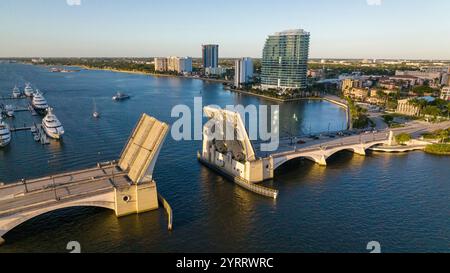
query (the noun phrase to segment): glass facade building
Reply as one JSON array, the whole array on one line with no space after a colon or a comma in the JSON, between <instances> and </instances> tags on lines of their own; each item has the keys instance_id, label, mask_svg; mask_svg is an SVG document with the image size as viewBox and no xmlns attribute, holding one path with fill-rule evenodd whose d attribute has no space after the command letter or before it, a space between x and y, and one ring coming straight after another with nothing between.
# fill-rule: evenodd
<instances>
[{"instance_id":1,"label":"glass facade building","mask_svg":"<svg viewBox=\"0 0 450 273\"><path fill-rule=\"evenodd\" d=\"M310 33L298 28L297 30L290 30L279 32L269 36L266 41L263 52L261 78L261 85L262 89L303 89L307 87L307 77L309 50Z\"/></svg>"},{"instance_id":2,"label":"glass facade building","mask_svg":"<svg viewBox=\"0 0 450 273\"><path fill-rule=\"evenodd\" d=\"M203 64L203 68L216 68L218 67L219 45L211 44L207 45L202 45L202 54Z\"/></svg>"}]
</instances>

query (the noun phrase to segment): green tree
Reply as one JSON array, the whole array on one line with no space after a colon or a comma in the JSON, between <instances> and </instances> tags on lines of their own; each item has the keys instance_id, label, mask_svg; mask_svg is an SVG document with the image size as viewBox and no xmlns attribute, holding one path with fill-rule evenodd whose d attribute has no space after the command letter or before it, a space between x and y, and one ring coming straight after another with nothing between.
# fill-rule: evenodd
<instances>
[{"instance_id":1,"label":"green tree","mask_svg":"<svg viewBox=\"0 0 450 273\"><path fill-rule=\"evenodd\" d=\"M402 134L397 135L395 138L397 142L398 143L403 145L405 143L411 140L412 138L410 134L404 133L400 133Z\"/></svg>"},{"instance_id":2,"label":"green tree","mask_svg":"<svg viewBox=\"0 0 450 273\"><path fill-rule=\"evenodd\" d=\"M449 131L447 130L440 130L438 134L439 137L442 143L445 143L446 141L449 137Z\"/></svg>"},{"instance_id":3,"label":"green tree","mask_svg":"<svg viewBox=\"0 0 450 273\"><path fill-rule=\"evenodd\" d=\"M429 105L424 108L422 113L425 115L429 115L434 117L435 119L438 116L442 115L442 111L436 106L433 106Z\"/></svg>"}]
</instances>

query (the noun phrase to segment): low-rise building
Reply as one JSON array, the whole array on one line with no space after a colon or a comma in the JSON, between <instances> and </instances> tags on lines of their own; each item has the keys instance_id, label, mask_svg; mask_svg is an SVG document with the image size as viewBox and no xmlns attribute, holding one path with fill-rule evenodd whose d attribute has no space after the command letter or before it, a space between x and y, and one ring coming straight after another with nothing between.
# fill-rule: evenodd
<instances>
[{"instance_id":1,"label":"low-rise building","mask_svg":"<svg viewBox=\"0 0 450 273\"><path fill-rule=\"evenodd\" d=\"M398 104L397 106L396 113L412 116L419 116L421 111L420 107L416 105L411 102L411 99L405 99L401 100L398 100Z\"/></svg>"},{"instance_id":2,"label":"low-rise building","mask_svg":"<svg viewBox=\"0 0 450 273\"><path fill-rule=\"evenodd\" d=\"M347 78L345 79L343 79L342 82L341 89L344 95L348 92L353 88L363 88L364 84L364 81L359 79Z\"/></svg>"},{"instance_id":3,"label":"low-rise building","mask_svg":"<svg viewBox=\"0 0 450 273\"><path fill-rule=\"evenodd\" d=\"M442 72L437 72L419 71L399 71L397 70L395 74L397 76L412 76L423 79L432 81L436 79L439 79L440 81L442 74Z\"/></svg>"},{"instance_id":4,"label":"low-rise building","mask_svg":"<svg viewBox=\"0 0 450 273\"><path fill-rule=\"evenodd\" d=\"M440 99L450 101L450 86L446 86L441 89Z\"/></svg>"},{"instance_id":5,"label":"low-rise building","mask_svg":"<svg viewBox=\"0 0 450 273\"><path fill-rule=\"evenodd\" d=\"M208 76L214 75L217 76L221 76L227 73L227 69L219 66L220 67L206 67L205 70L205 75Z\"/></svg>"},{"instance_id":6,"label":"low-rise building","mask_svg":"<svg viewBox=\"0 0 450 273\"><path fill-rule=\"evenodd\" d=\"M350 88L352 89L345 90L343 94L345 95L343 96L349 97L358 101L364 102L369 96L370 90L369 88Z\"/></svg>"},{"instance_id":7,"label":"low-rise building","mask_svg":"<svg viewBox=\"0 0 450 273\"><path fill-rule=\"evenodd\" d=\"M400 86L407 88L420 84L424 83L423 82L419 77L410 75L398 75L390 77L389 76L389 80L391 80L395 85Z\"/></svg>"}]
</instances>

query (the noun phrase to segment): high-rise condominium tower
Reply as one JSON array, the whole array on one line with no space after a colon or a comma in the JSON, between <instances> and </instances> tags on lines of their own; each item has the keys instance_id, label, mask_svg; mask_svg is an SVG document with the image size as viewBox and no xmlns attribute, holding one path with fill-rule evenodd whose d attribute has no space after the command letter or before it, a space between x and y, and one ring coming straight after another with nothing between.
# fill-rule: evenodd
<instances>
[{"instance_id":1,"label":"high-rise condominium tower","mask_svg":"<svg viewBox=\"0 0 450 273\"><path fill-rule=\"evenodd\" d=\"M203 68L216 68L218 67L219 49L219 45L211 44L207 45L202 45L202 54L203 64Z\"/></svg>"},{"instance_id":2,"label":"high-rise condominium tower","mask_svg":"<svg viewBox=\"0 0 450 273\"><path fill-rule=\"evenodd\" d=\"M264 89L303 89L307 87L307 68L309 49L310 33L300 29L296 29L276 33L267 37L263 53L261 79L261 87Z\"/></svg>"}]
</instances>

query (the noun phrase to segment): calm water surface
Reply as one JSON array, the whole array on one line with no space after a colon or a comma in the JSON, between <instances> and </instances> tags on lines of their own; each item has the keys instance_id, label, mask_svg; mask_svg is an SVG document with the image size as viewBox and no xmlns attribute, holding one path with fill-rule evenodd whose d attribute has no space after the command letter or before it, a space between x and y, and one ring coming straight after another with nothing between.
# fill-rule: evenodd
<instances>
[{"instance_id":1,"label":"calm water surface","mask_svg":"<svg viewBox=\"0 0 450 273\"><path fill-rule=\"evenodd\" d=\"M264 184L279 189L280 195L276 201L257 196L227 181L199 164L196 159L196 153L201 147L201 141L176 142L169 137L164 144L155 171L159 192L165 196L174 210L174 231L167 232L167 220L163 210L117 219L112 211L94 208L75 208L58 211L34 218L5 235L7 244L0 248L0 252L63 252L68 241L80 241L84 252L275 252L364 252L368 242L375 240L381 243L383 251L401 252L420 251L449 251L450 223L450 158L430 156L420 152L398 155L374 153L364 157L342 152L330 158L328 167L324 168L307 161L297 160L287 164L277 171L275 179ZM29 132L14 132L11 145L0 151L0 181L8 183L25 178L35 177L92 166L96 162L118 158L125 141L141 113L145 112L169 123L176 121L170 117L171 108L180 103L192 106L194 96L202 96L204 105L215 104L222 106L230 104L274 104L267 101L224 91L222 85L188 79L160 78L103 71L82 71L78 73L50 73L47 68L18 64L0 64L0 96L9 95L16 84L22 88L27 81L42 90L66 129L64 140L44 147L34 142ZM280 105L282 133L306 133L340 129L345 126L345 111L327 102L305 101ZM15 119L7 121L14 127L34 122L28 112L20 112ZM121 103L112 102L111 97L119 89L133 96L131 100ZM93 98L102 116L98 121L92 118ZM294 112L300 119L298 123L293 123Z\"/></svg>"}]
</instances>

